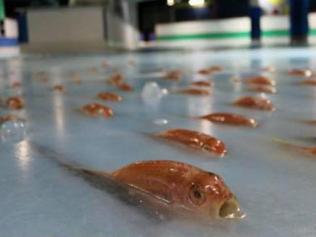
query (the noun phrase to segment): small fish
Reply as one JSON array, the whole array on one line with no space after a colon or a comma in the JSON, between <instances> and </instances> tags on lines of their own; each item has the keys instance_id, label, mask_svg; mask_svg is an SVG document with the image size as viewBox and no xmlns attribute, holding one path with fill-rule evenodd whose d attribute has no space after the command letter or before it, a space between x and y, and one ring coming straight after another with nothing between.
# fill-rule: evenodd
<instances>
[{"instance_id":1,"label":"small fish","mask_svg":"<svg viewBox=\"0 0 316 237\"><path fill-rule=\"evenodd\" d=\"M250 77L245 79L244 80L245 83L250 84L262 85L275 86L276 84L277 83L273 80L264 76L259 75L259 76Z\"/></svg>"},{"instance_id":2,"label":"small fish","mask_svg":"<svg viewBox=\"0 0 316 237\"><path fill-rule=\"evenodd\" d=\"M176 93L185 94L185 95L200 96L207 96L211 94L210 91L203 89L194 88L188 87L189 88L185 88L177 90L176 89Z\"/></svg>"},{"instance_id":3,"label":"small fish","mask_svg":"<svg viewBox=\"0 0 316 237\"><path fill-rule=\"evenodd\" d=\"M15 110L19 110L23 109L25 104L23 99L21 97L17 96L12 96L14 97L9 97L6 101L6 106L10 109Z\"/></svg>"},{"instance_id":4,"label":"small fish","mask_svg":"<svg viewBox=\"0 0 316 237\"><path fill-rule=\"evenodd\" d=\"M275 87L263 85L252 85L248 87L248 91L250 91L262 93L275 94L277 91Z\"/></svg>"},{"instance_id":5,"label":"small fish","mask_svg":"<svg viewBox=\"0 0 316 237\"><path fill-rule=\"evenodd\" d=\"M288 73L291 76L308 77L311 77L313 75L313 71L309 69L291 69L293 70L289 70Z\"/></svg>"},{"instance_id":6,"label":"small fish","mask_svg":"<svg viewBox=\"0 0 316 237\"><path fill-rule=\"evenodd\" d=\"M114 75L113 73L107 81L107 83L111 85L115 85L115 86L123 82L124 80L124 76L120 73L114 73Z\"/></svg>"},{"instance_id":7,"label":"small fish","mask_svg":"<svg viewBox=\"0 0 316 237\"><path fill-rule=\"evenodd\" d=\"M97 97L102 100L116 102L122 101L122 97L114 93L108 92L101 92L99 93L98 93Z\"/></svg>"},{"instance_id":8,"label":"small fish","mask_svg":"<svg viewBox=\"0 0 316 237\"><path fill-rule=\"evenodd\" d=\"M246 216L241 210L237 198L230 190L219 175L201 169L185 163L173 161L165 160L141 161L127 165L111 173L100 171L91 170L75 165L67 163L60 159L60 155L55 154L47 149L40 146L33 145L32 148L46 157L56 162L63 168L77 176L82 178L94 187L106 192L110 192L122 200L134 205L140 209L144 209L161 218L161 215L174 216L204 219L207 220L226 218L231 219L240 219Z\"/></svg>"},{"instance_id":9,"label":"small fish","mask_svg":"<svg viewBox=\"0 0 316 237\"><path fill-rule=\"evenodd\" d=\"M277 138L273 138L273 141L278 143L282 145L299 151L313 155L316 155L316 147L313 147L301 145L295 144L285 140Z\"/></svg>"},{"instance_id":10,"label":"small fish","mask_svg":"<svg viewBox=\"0 0 316 237\"><path fill-rule=\"evenodd\" d=\"M99 117L100 116L106 118L112 117L114 115L113 110L109 107L107 107L98 103L89 103L91 104L87 104L81 107L81 111L85 114L89 116L95 117Z\"/></svg>"},{"instance_id":11,"label":"small fish","mask_svg":"<svg viewBox=\"0 0 316 237\"><path fill-rule=\"evenodd\" d=\"M181 79L182 73L180 70L169 70L171 71L166 71L164 79L165 78L167 80L177 81Z\"/></svg>"},{"instance_id":12,"label":"small fish","mask_svg":"<svg viewBox=\"0 0 316 237\"><path fill-rule=\"evenodd\" d=\"M213 113L211 114L210 114L198 117L199 119L203 119L207 120L211 122L223 124L241 126L255 127L258 125L255 119L245 117L241 115L229 113Z\"/></svg>"},{"instance_id":13,"label":"small fish","mask_svg":"<svg viewBox=\"0 0 316 237\"><path fill-rule=\"evenodd\" d=\"M0 124L10 121L13 121L22 120L20 119L16 116L14 115L9 114L1 116L0 117Z\"/></svg>"},{"instance_id":14,"label":"small fish","mask_svg":"<svg viewBox=\"0 0 316 237\"><path fill-rule=\"evenodd\" d=\"M218 72L223 71L223 67L219 66L213 66L205 68L199 70L198 73L202 75L207 75L211 74L215 72Z\"/></svg>"},{"instance_id":15,"label":"small fish","mask_svg":"<svg viewBox=\"0 0 316 237\"><path fill-rule=\"evenodd\" d=\"M58 92L65 92L65 89L63 85L59 84L54 86L53 86L52 90Z\"/></svg>"},{"instance_id":16,"label":"small fish","mask_svg":"<svg viewBox=\"0 0 316 237\"><path fill-rule=\"evenodd\" d=\"M117 88L123 91L132 91L133 89L133 87L127 83L125 82L120 82L122 83L118 83L116 86Z\"/></svg>"},{"instance_id":17,"label":"small fish","mask_svg":"<svg viewBox=\"0 0 316 237\"><path fill-rule=\"evenodd\" d=\"M312 86L316 86L316 78L307 78L309 79L305 79L299 82L297 83L301 85Z\"/></svg>"},{"instance_id":18,"label":"small fish","mask_svg":"<svg viewBox=\"0 0 316 237\"><path fill-rule=\"evenodd\" d=\"M238 99L233 102L233 105L237 106L242 107L253 109L268 111L274 111L276 110L274 106L271 101L265 98L257 97L246 96Z\"/></svg>"},{"instance_id":19,"label":"small fish","mask_svg":"<svg viewBox=\"0 0 316 237\"><path fill-rule=\"evenodd\" d=\"M196 81L191 83L192 86L207 87L212 87L212 82L206 81L201 81L203 80L199 81Z\"/></svg>"},{"instance_id":20,"label":"small fish","mask_svg":"<svg viewBox=\"0 0 316 237\"><path fill-rule=\"evenodd\" d=\"M316 125L316 120L299 120L302 122L309 125Z\"/></svg>"},{"instance_id":21,"label":"small fish","mask_svg":"<svg viewBox=\"0 0 316 237\"><path fill-rule=\"evenodd\" d=\"M206 151L217 155L220 156L224 156L227 152L227 150L225 144L220 140L209 135L195 131L184 129L172 129L157 134L157 136L166 139L182 144L195 149L200 150Z\"/></svg>"}]
</instances>

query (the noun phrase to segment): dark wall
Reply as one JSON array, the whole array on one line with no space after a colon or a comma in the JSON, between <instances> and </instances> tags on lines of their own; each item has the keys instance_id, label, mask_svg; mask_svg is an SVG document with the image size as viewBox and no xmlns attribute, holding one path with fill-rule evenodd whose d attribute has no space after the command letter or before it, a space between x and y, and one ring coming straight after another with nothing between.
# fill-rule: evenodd
<instances>
[{"instance_id":1,"label":"dark wall","mask_svg":"<svg viewBox=\"0 0 316 237\"><path fill-rule=\"evenodd\" d=\"M153 32L155 24L159 23L174 22L185 21L200 20L204 20L218 18L222 18L242 16L248 15L248 0L214 0L212 5L210 5L204 8L197 8L195 9L188 6L172 7L167 6L166 0L151 0L153 1L142 2L138 4L139 16L139 27L141 31L146 31Z\"/></svg>"}]
</instances>

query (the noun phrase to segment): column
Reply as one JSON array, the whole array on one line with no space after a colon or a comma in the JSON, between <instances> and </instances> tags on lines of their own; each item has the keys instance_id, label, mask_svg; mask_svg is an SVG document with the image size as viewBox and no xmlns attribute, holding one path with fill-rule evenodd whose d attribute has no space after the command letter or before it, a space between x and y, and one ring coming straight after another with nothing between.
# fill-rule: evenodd
<instances>
[{"instance_id":1,"label":"column","mask_svg":"<svg viewBox=\"0 0 316 237\"><path fill-rule=\"evenodd\" d=\"M291 43L295 45L303 45L307 43L308 35L308 16L309 4L309 0L289 0L290 6L290 25Z\"/></svg>"},{"instance_id":2,"label":"column","mask_svg":"<svg viewBox=\"0 0 316 237\"><path fill-rule=\"evenodd\" d=\"M250 9L251 27L251 34L252 44L256 46L256 45L260 45L261 35L260 19L261 17L262 11L260 6L258 0L251 0L250 3Z\"/></svg>"}]
</instances>

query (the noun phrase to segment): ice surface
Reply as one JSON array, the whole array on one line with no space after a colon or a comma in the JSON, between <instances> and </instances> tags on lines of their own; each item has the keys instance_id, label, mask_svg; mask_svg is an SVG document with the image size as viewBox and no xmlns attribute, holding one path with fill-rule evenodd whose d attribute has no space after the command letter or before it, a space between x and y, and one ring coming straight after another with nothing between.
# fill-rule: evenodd
<instances>
[{"instance_id":1,"label":"ice surface","mask_svg":"<svg viewBox=\"0 0 316 237\"><path fill-rule=\"evenodd\" d=\"M26 130L25 123L21 120L14 120L10 121L7 121L1 124L0 125L0 133L1 141L4 143L16 143L21 141L25 138L26 134Z\"/></svg>"},{"instance_id":2,"label":"ice surface","mask_svg":"<svg viewBox=\"0 0 316 237\"><path fill-rule=\"evenodd\" d=\"M299 122L300 119L316 119L316 92L314 88L296 86L294 82L301 78L289 77L283 72L291 68L304 67L316 68L316 54L314 48L274 49L190 52L158 52L146 54L86 55L25 56L17 58L19 67L15 67L10 60L2 62L1 67L4 71L15 71L15 75L22 79L21 93L27 105L21 114L31 132L27 139L8 147L5 143L0 143L0 236L21 237L68 236L83 237L133 237L137 236L170 237L214 236L219 237L316 237L316 184L316 158L283 147L273 142L274 137L296 140L315 137L316 128ZM31 149L34 143L42 145L56 152L59 158L66 161L78 163L88 168L109 171L138 160L168 159L186 162L221 175L237 196L248 217L239 221L212 221L200 224L198 220L174 220L157 221L132 206L124 204L111 195L95 188L85 181L63 169L44 155ZM229 78L237 72L242 76L269 64L280 70L266 74L277 81L278 94L268 96L278 108L274 113L237 108L231 105L232 100L245 95L257 95L231 83ZM226 70L213 76L214 88L211 98L198 98L174 94L163 97L155 110L149 110L140 99L143 86L154 79L161 88L176 89L189 84L193 77L192 73L210 65L222 65ZM155 140L145 135L170 128L186 128L208 133L224 141L228 149L228 156L220 160L201 153L189 152ZM135 93L122 93L124 100L120 103L111 104L115 113L114 117L108 120L89 118L77 111L84 104L96 101L95 95L103 90L116 90L104 83L104 78L112 73L111 69L100 69L104 58L124 74L129 82L135 86ZM194 119L192 117L213 112L233 112L256 118L260 122L259 127L254 129L217 125ZM166 81L141 72L158 70L174 68L184 71L184 78L179 82ZM7 77L0 77L1 98L12 94ZM34 74L41 71L49 71L49 80L46 84L34 79ZM63 94L50 92L51 85L63 82L68 92ZM70 76L75 71L82 80L81 84L72 83ZM125 66L131 55L137 62L133 68ZM169 122L162 126L152 122L162 118ZM100 67L94 74L88 68Z\"/></svg>"}]
</instances>

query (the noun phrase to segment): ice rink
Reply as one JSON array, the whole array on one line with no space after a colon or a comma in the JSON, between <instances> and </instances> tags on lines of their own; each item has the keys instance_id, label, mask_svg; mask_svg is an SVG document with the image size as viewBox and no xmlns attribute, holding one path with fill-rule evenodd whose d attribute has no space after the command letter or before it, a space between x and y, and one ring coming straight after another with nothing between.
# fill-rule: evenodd
<instances>
[{"instance_id":1,"label":"ice rink","mask_svg":"<svg viewBox=\"0 0 316 237\"><path fill-rule=\"evenodd\" d=\"M307 68L316 69L316 50L312 48L269 48L208 51L178 51L108 54L22 56L8 59L1 59L0 70L0 97L4 99L10 96L20 95L25 101L25 109L18 111L10 111L0 106L0 115L14 114L24 120L2 124L0 134L1 138L0 147L0 236L7 237L88 237L190 237L194 236L205 237L312 237L316 236L316 184L316 157L276 143L275 138L285 139L297 144L316 146L316 126L305 124L301 121L316 119L316 87L297 85L302 78L288 75L288 70L296 68ZM68 172L52 160L45 157L54 154L67 162L74 162L91 169L111 171L135 161L163 159L186 162L221 175L239 199L242 208L248 216L241 220L215 220L205 224L195 220L166 219L161 221L151 218L132 206L127 205L106 192L95 188L83 179ZM229 154L222 159L202 152L192 152L187 149L153 139L148 135L173 128L186 128L206 133L225 141ZM265 75L277 81L277 94L258 95L271 99L277 109L275 112L259 111L234 107L231 103L240 96L259 94L247 90L244 85L233 79L259 74ZM232 112L255 118L259 123L258 128L249 128L220 125L191 118L213 112ZM214 84L211 95L201 97L171 93L195 80L213 80ZM114 116L108 119L88 117L79 111L80 107L90 102L98 102L113 108ZM105 82L113 72L121 72L135 89L133 92L121 92ZM99 101L95 95L103 91L116 92L123 97L122 102L114 103ZM161 95L141 92L147 82L156 82L163 89L167 89L170 93ZM220 64L225 70L210 76L197 75L198 69ZM163 70L180 69L184 77L178 82L165 80ZM52 87L59 84L64 86L65 92L53 91ZM46 147L48 152L39 152L34 145ZM262 71L267 67L274 67L276 72Z\"/></svg>"}]
</instances>

